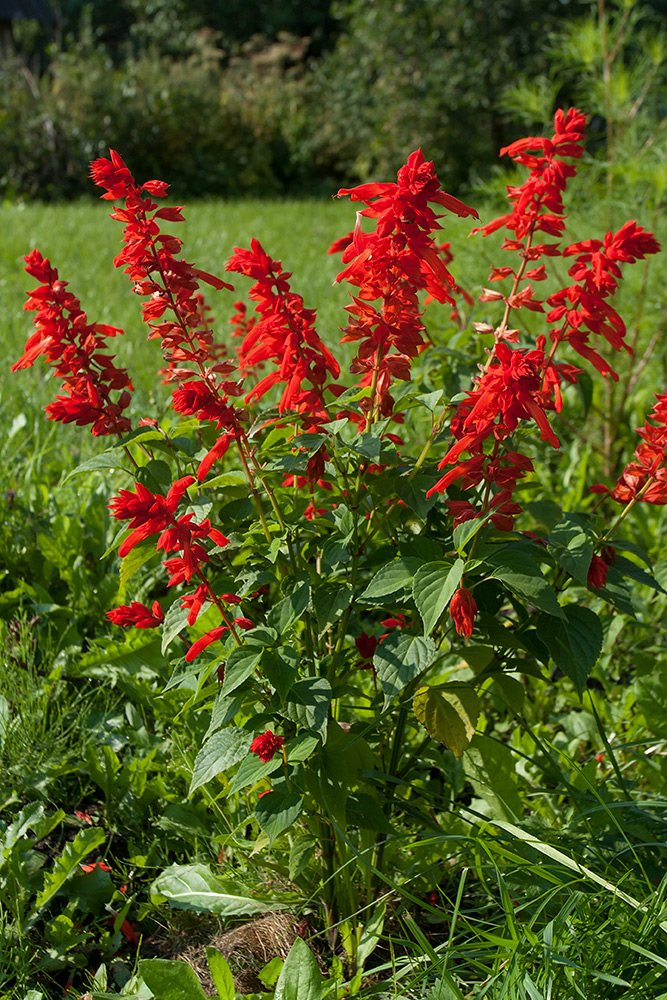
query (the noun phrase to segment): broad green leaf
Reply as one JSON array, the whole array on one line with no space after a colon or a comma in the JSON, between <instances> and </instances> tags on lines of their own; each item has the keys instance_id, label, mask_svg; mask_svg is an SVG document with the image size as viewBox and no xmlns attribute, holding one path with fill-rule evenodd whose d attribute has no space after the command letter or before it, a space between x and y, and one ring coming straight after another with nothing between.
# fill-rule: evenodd
<instances>
[{"instance_id":1,"label":"broad green leaf","mask_svg":"<svg viewBox=\"0 0 667 1000\"><path fill-rule=\"evenodd\" d=\"M289 877L290 881L294 881L303 873L314 856L318 843L314 837L308 836L301 836L295 838L290 848L289 859Z\"/></svg>"},{"instance_id":2,"label":"broad green leaf","mask_svg":"<svg viewBox=\"0 0 667 1000\"><path fill-rule=\"evenodd\" d=\"M429 666L435 654L436 648L433 640L415 636L396 630L388 635L378 646L374 656L373 663L383 690L385 707L412 681Z\"/></svg>"},{"instance_id":3,"label":"broad green leaf","mask_svg":"<svg viewBox=\"0 0 667 1000\"><path fill-rule=\"evenodd\" d=\"M259 980L270 989L274 988L284 964L283 959L278 956L274 956L257 974Z\"/></svg>"},{"instance_id":4,"label":"broad green leaf","mask_svg":"<svg viewBox=\"0 0 667 1000\"><path fill-rule=\"evenodd\" d=\"M548 538L548 550L560 565L578 581L585 586L587 582L587 575L594 549L594 537L585 517L576 514L566 513L563 518L551 531Z\"/></svg>"},{"instance_id":5,"label":"broad green leaf","mask_svg":"<svg viewBox=\"0 0 667 1000\"><path fill-rule=\"evenodd\" d=\"M372 581L359 597L358 600L370 603L397 595L405 589L411 588L413 578L418 569L423 565L423 561L415 557L407 556L399 558L384 566L377 572Z\"/></svg>"},{"instance_id":6,"label":"broad green leaf","mask_svg":"<svg viewBox=\"0 0 667 1000\"><path fill-rule=\"evenodd\" d=\"M182 865L175 864L169 867L151 885L151 895L164 896L174 907L201 912L213 913L225 917L245 915L284 908L288 904L268 898L264 898L236 883L232 884L214 874L208 866L202 864ZM246 894L238 894L240 889Z\"/></svg>"},{"instance_id":7,"label":"broad green leaf","mask_svg":"<svg viewBox=\"0 0 667 1000\"><path fill-rule=\"evenodd\" d=\"M565 617L554 592L535 561L526 553L518 549L505 548L485 559L485 565L490 567L492 577L503 582L508 589L523 601L555 617L564 619Z\"/></svg>"},{"instance_id":8,"label":"broad green leaf","mask_svg":"<svg viewBox=\"0 0 667 1000\"><path fill-rule=\"evenodd\" d=\"M234 648L229 655L226 662L222 690L222 695L227 696L242 684L252 673L258 665L265 647L252 644L244 644Z\"/></svg>"},{"instance_id":9,"label":"broad green leaf","mask_svg":"<svg viewBox=\"0 0 667 1000\"><path fill-rule=\"evenodd\" d=\"M122 560L120 569L119 596L121 600L126 588L128 582L134 574L154 556L156 552L154 540L149 540L135 546Z\"/></svg>"},{"instance_id":10,"label":"broad green leaf","mask_svg":"<svg viewBox=\"0 0 667 1000\"><path fill-rule=\"evenodd\" d=\"M276 985L275 1000L321 1000L323 993L323 987L322 978L316 958L301 937L297 938L288 955Z\"/></svg>"},{"instance_id":11,"label":"broad green leaf","mask_svg":"<svg viewBox=\"0 0 667 1000\"><path fill-rule=\"evenodd\" d=\"M122 450L113 450L94 456L77 467L67 474L63 482L65 482L74 477L92 471L100 471L114 469L124 469L123 461L128 458Z\"/></svg>"},{"instance_id":12,"label":"broad green leaf","mask_svg":"<svg viewBox=\"0 0 667 1000\"><path fill-rule=\"evenodd\" d=\"M263 762L257 754L251 753L242 760L229 789L230 793L236 793L247 787L255 784L281 768L283 762L282 755L277 755L270 761Z\"/></svg>"},{"instance_id":13,"label":"broad green leaf","mask_svg":"<svg viewBox=\"0 0 667 1000\"><path fill-rule=\"evenodd\" d=\"M265 649L262 661L262 674L275 689L282 703L284 702L298 676L299 658L298 654L292 646L283 646L276 649Z\"/></svg>"},{"instance_id":14,"label":"broad green leaf","mask_svg":"<svg viewBox=\"0 0 667 1000\"><path fill-rule=\"evenodd\" d=\"M295 763L305 760L322 744L318 737L305 733L300 733L298 736L286 742L285 747L288 763Z\"/></svg>"},{"instance_id":15,"label":"broad green leaf","mask_svg":"<svg viewBox=\"0 0 667 1000\"><path fill-rule=\"evenodd\" d=\"M470 519L460 524L454 529L453 536L453 544L459 555L463 556L465 547L470 540L487 524L494 512L492 509L486 515Z\"/></svg>"},{"instance_id":16,"label":"broad green leaf","mask_svg":"<svg viewBox=\"0 0 667 1000\"><path fill-rule=\"evenodd\" d=\"M79 831L73 841L67 844L63 852L55 861L51 870L45 872L43 889L38 893L35 902L36 910L42 909L62 887L78 866L89 853L102 845L106 839L104 830L95 827Z\"/></svg>"},{"instance_id":17,"label":"broad green leaf","mask_svg":"<svg viewBox=\"0 0 667 1000\"><path fill-rule=\"evenodd\" d=\"M181 607L178 601L175 601L168 610L165 615L162 631L161 651L164 656L171 641L182 631L187 627L187 620L190 608L185 607Z\"/></svg>"},{"instance_id":18,"label":"broad green leaf","mask_svg":"<svg viewBox=\"0 0 667 1000\"><path fill-rule=\"evenodd\" d=\"M415 576L412 587L413 596L423 622L425 636L430 635L458 586L462 575L465 564L462 559L457 559L453 565L442 562L436 562L428 563L420 567Z\"/></svg>"},{"instance_id":19,"label":"broad green leaf","mask_svg":"<svg viewBox=\"0 0 667 1000\"><path fill-rule=\"evenodd\" d=\"M599 656L602 648L603 634L602 624L597 616L591 609L577 605L570 605L563 608L565 622L546 616L539 616L540 634L547 646L554 662L574 683L579 693L583 692L587 679Z\"/></svg>"},{"instance_id":20,"label":"broad green leaf","mask_svg":"<svg viewBox=\"0 0 667 1000\"><path fill-rule=\"evenodd\" d=\"M323 584L314 589L313 600L318 627L319 636L323 635L342 615L349 605L352 595L351 589L344 584Z\"/></svg>"},{"instance_id":21,"label":"broad green leaf","mask_svg":"<svg viewBox=\"0 0 667 1000\"><path fill-rule=\"evenodd\" d=\"M322 736L323 742L326 737L329 708L332 695L331 686L325 678L301 678L292 687L285 705L285 713L290 720L309 730Z\"/></svg>"},{"instance_id":22,"label":"broad green leaf","mask_svg":"<svg viewBox=\"0 0 667 1000\"><path fill-rule=\"evenodd\" d=\"M190 786L188 794L191 795L194 790L213 778L216 774L231 767L248 754L253 735L246 730L233 727L229 727L216 732L204 743L196 757Z\"/></svg>"},{"instance_id":23,"label":"broad green leaf","mask_svg":"<svg viewBox=\"0 0 667 1000\"><path fill-rule=\"evenodd\" d=\"M296 586L293 592L273 607L267 618L267 622L270 627L275 628L280 635L292 624L302 616L308 606L310 598L310 584L307 580Z\"/></svg>"},{"instance_id":24,"label":"broad green leaf","mask_svg":"<svg viewBox=\"0 0 667 1000\"><path fill-rule=\"evenodd\" d=\"M269 846L271 846L276 837L285 830L291 827L301 814L303 807L303 801L300 795L279 790L272 790L261 796L255 808L255 815L260 827L269 839Z\"/></svg>"},{"instance_id":25,"label":"broad green leaf","mask_svg":"<svg viewBox=\"0 0 667 1000\"><path fill-rule=\"evenodd\" d=\"M185 962L156 958L140 960L138 964L140 974L146 985L158 1000L200 1000L206 1000L206 996L198 977L192 966Z\"/></svg>"},{"instance_id":26,"label":"broad green leaf","mask_svg":"<svg viewBox=\"0 0 667 1000\"><path fill-rule=\"evenodd\" d=\"M413 703L413 709L416 717L433 739L443 743L459 758L468 746L474 734L480 708L478 698L473 689L463 684L451 683L440 687L423 686L416 692Z\"/></svg>"},{"instance_id":27,"label":"broad green leaf","mask_svg":"<svg viewBox=\"0 0 667 1000\"><path fill-rule=\"evenodd\" d=\"M490 807L492 816L502 819L516 820L523 815L523 805L517 788L516 767L516 758L513 752L505 743L477 733L463 757L464 770L474 789L477 796L486 802Z\"/></svg>"},{"instance_id":28,"label":"broad green leaf","mask_svg":"<svg viewBox=\"0 0 667 1000\"><path fill-rule=\"evenodd\" d=\"M34 828L42 819L44 815L44 805L35 801L24 807L9 825L6 830L3 840L3 850L5 854L9 853L17 840L25 836L30 828Z\"/></svg>"},{"instance_id":29,"label":"broad green leaf","mask_svg":"<svg viewBox=\"0 0 667 1000\"><path fill-rule=\"evenodd\" d=\"M160 493L166 496L173 482L173 477L172 472L168 464L160 459L151 459L148 463L137 470L136 476L136 480L154 493ZM187 497L183 497L183 503L186 502Z\"/></svg>"},{"instance_id":30,"label":"broad green leaf","mask_svg":"<svg viewBox=\"0 0 667 1000\"><path fill-rule=\"evenodd\" d=\"M206 952L207 962L214 985L218 993L220 1000L234 1000L235 996L235 989L234 980L228 964L223 955L213 947L208 946L205 950Z\"/></svg>"}]
</instances>

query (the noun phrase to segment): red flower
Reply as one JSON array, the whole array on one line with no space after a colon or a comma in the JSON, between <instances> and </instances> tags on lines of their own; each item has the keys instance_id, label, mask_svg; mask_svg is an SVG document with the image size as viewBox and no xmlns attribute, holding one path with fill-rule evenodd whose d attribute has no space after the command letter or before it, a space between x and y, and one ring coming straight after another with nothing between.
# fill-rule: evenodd
<instances>
[{"instance_id":1,"label":"red flower","mask_svg":"<svg viewBox=\"0 0 667 1000\"><path fill-rule=\"evenodd\" d=\"M276 752L282 748L285 742L283 737L275 735L268 729L264 734L256 737L251 744L250 751L258 756L261 761L266 762L270 761L274 756Z\"/></svg>"},{"instance_id":2,"label":"red flower","mask_svg":"<svg viewBox=\"0 0 667 1000\"><path fill-rule=\"evenodd\" d=\"M91 425L93 435L125 434L131 427L131 421L121 414L130 403L132 386L126 371L115 367L112 355L106 353L106 339L123 333L121 329L102 324L90 324L77 299L67 290L67 282L60 280L57 271L36 249L25 257L27 272L44 283L30 294L24 308L37 314L34 321L37 331L28 339L23 356L12 367L12 372L31 366L41 353L53 367L56 377L62 380L65 393L46 407L47 418L64 423L74 422L79 426ZM120 391L120 395L114 402L111 391Z\"/></svg>"},{"instance_id":3,"label":"red flower","mask_svg":"<svg viewBox=\"0 0 667 1000\"><path fill-rule=\"evenodd\" d=\"M333 245L332 252L343 248L342 262L347 265L337 276L337 281L347 280L361 290L347 309L352 318L344 332L343 342L360 341L360 346L350 370L361 375L361 385L375 385L376 399L361 405L377 406L383 416L391 415L394 403L389 391L393 379L410 379L410 361L425 347L422 311L416 292L424 288L432 298L455 305L452 293L459 290L431 233L440 228L437 215L429 206L433 201L460 216L477 215L475 210L442 191L432 163L426 161L420 149L410 155L406 165L399 170L396 183L373 183L339 191L338 196L349 196L352 201L362 201L366 206L358 215L355 231ZM378 220L374 232L364 233L361 227L361 216Z\"/></svg>"},{"instance_id":4,"label":"red flower","mask_svg":"<svg viewBox=\"0 0 667 1000\"><path fill-rule=\"evenodd\" d=\"M609 566L602 557L594 554L592 557L590 566L587 575L587 582L591 588L598 590L605 586Z\"/></svg>"},{"instance_id":5,"label":"red flower","mask_svg":"<svg viewBox=\"0 0 667 1000\"><path fill-rule=\"evenodd\" d=\"M376 636L370 636L363 631L360 636L355 639L355 645L362 661L369 661L373 659L378 643Z\"/></svg>"},{"instance_id":6,"label":"red flower","mask_svg":"<svg viewBox=\"0 0 667 1000\"><path fill-rule=\"evenodd\" d=\"M112 868L104 862L97 862L93 863L81 863L79 866L84 873L88 873L93 872L97 868L98 868L105 872L111 872Z\"/></svg>"},{"instance_id":7,"label":"red flower","mask_svg":"<svg viewBox=\"0 0 667 1000\"><path fill-rule=\"evenodd\" d=\"M271 360L278 368L261 379L245 397L247 402L261 397L275 385L282 383L284 387L279 405L279 411L292 410L302 413L311 424L326 418L324 392L327 376L337 379L340 373L339 365L315 331L315 311L305 308L302 297L289 289L290 273L283 271L281 262L271 259L257 239L252 239L250 249L235 247L226 269L257 279L248 295L259 304L255 307L262 319L247 330L238 354L241 368L245 370ZM311 388L304 388L304 382L310 383Z\"/></svg>"},{"instance_id":8,"label":"red flower","mask_svg":"<svg viewBox=\"0 0 667 1000\"><path fill-rule=\"evenodd\" d=\"M154 601L151 609L139 602L133 602L129 605L118 607L107 612L107 618L115 624L125 627L133 626L140 629L153 628L157 627L164 622L165 617L158 601Z\"/></svg>"},{"instance_id":9,"label":"red flower","mask_svg":"<svg viewBox=\"0 0 667 1000\"><path fill-rule=\"evenodd\" d=\"M182 222L181 206L159 208L152 198L164 198L170 185L155 179L139 185L118 153L111 149L110 159L100 158L91 163L91 175L96 185L106 189L103 199L124 201L124 207L115 209L111 217L125 224L123 239L125 246L113 261L116 268L125 265L125 272L133 282L135 293L149 298L143 307L143 317L152 330L151 336L161 338L163 351L171 371L183 361L195 363L201 373L206 362L218 360L220 345L214 344L207 316L209 311L198 289L202 281L218 289L234 290L231 285L177 257L183 242L178 238L160 233L159 221ZM169 320L158 322L165 313L171 314Z\"/></svg>"},{"instance_id":10,"label":"red flower","mask_svg":"<svg viewBox=\"0 0 667 1000\"><path fill-rule=\"evenodd\" d=\"M655 396L658 401L648 417L643 427L636 430L642 440L636 449L634 459L626 467L612 490L601 484L591 487L592 492L607 494L620 503L628 503L641 495L642 502L658 505L667 505L667 470L664 465L667 458L667 394Z\"/></svg>"},{"instance_id":11,"label":"red flower","mask_svg":"<svg viewBox=\"0 0 667 1000\"><path fill-rule=\"evenodd\" d=\"M470 591L466 588L460 587L452 597L450 605L450 616L453 620L457 633L466 637L471 637L473 630L475 617L477 613L477 605Z\"/></svg>"}]
</instances>

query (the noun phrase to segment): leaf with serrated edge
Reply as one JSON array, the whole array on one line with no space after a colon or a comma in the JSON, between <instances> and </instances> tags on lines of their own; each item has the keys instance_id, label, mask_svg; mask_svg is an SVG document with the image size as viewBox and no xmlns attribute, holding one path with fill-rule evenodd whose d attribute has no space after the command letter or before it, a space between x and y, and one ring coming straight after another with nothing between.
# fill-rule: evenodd
<instances>
[{"instance_id":1,"label":"leaf with serrated edge","mask_svg":"<svg viewBox=\"0 0 667 1000\"><path fill-rule=\"evenodd\" d=\"M61 856L57 858L51 871L45 873L43 889L38 893L35 902L35 906L38 910L45 906L64 884L88 854L105 842L105 831L98 827L81 830L73 841L67 844Z\"/></svg>"},{"instance_id":2,"label":"leaf with serrated edge","mask_svg":"<svg viewBox=\"0 0 667 1000\"><path fill-rule=\"evenodd\" d=\"M215 733L204 743L196 757L189 792L189 796L197 788L209 781L218 773L231 767L248 754L253 735L245 730L233 727L228 727Z\"/></svg>"},{"instance_id":3,"label":"leaf with serrated edge","mask_svg":"<svg viewBox=\"0 0 667 1000\"><path fill-rule=\"evenodd\" d=\"M357 599L364 601L368 600L373 601L391 596L410 586L415 573L423 564L421 560L415 557L401 557L384 566L377 572L372 581Z\"/></svg>"},{"instance_id":4,"label":"leaf with serrated edge","mask_svg":"<svg viewBox=\"0 0 667 1000\"><path fill-rule=\"evenodd\" d=\"M153 883L151 887L151 895L165 896L172 906L193 911L213 913L225 917L247 915L266 911L283 909L288 904L262 897L256 894L244 896L238 894L239 886L235 886L238 892L231 892L228 883L215 875L208 866L201 864L192 865L173 865L163 871Z\"/></svg>"},{"instance_id":5,"label":"leaf with serrated edge","mask_svg":"<svg viewBox=\"0 0 667 1000\"><path fill-rule=\"evenodd\" d=\"M377 648L373 662L384 693L384 703L385 707L412 681L429 666L435 653L435 645L432 640L395 631L389 634Z\"/></svg>"},{"instance_id":6,"label":"leaf with serrated edge","mask_svg":"<svg viewBox=\"0 0 667 1000\"><path fill-rule=\"evenodd\" d=\"M478 698L473 689L466 685L453 683L438 687L423 686L416 692L413 703L413 709L416 717L433 739L443 743L459 758L468 746L474 734L480 708Z\"/></svg>"}]
</instances>

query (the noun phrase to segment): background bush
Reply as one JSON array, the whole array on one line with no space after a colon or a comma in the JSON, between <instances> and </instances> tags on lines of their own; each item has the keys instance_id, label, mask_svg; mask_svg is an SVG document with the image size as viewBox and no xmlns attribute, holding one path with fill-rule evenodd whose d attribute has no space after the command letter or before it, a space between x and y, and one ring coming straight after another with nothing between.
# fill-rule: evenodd
<instances>
[{"instance_id":1,"label":"background bush","mask_svg":"<svg viewBox=\"0 0 667 1000\"><path fill-rule=\"evenodd\" d=\"M526 119L541 125L559 104L597 102L599 112L595 127L601 147L609 137L618 151L623 145L625 130L607 100L628 115L631 133L649 117L658 162L664 136L664 46L659 36L662 3L610 5L605 16L626 26L613 67L613 94L604 89L598 5L587 0L565 0L556 7L531 0L505 0L489 5L479 0L326 0L306 5L277 0L244 4L187 4L173 0L83 4L54 1L57 28L15 21L15 52L0 57L0 193L10 197L64 198L83 193L88 162L111 147L119 149L141 176L170 176L175 194L228 196L336 189L336 185L390 174L419 145L438 163L445 186L456 189L490 170L499 148L525 129ZM637 78L647 90L635 108Z\"/></svg>"}]
</instances>

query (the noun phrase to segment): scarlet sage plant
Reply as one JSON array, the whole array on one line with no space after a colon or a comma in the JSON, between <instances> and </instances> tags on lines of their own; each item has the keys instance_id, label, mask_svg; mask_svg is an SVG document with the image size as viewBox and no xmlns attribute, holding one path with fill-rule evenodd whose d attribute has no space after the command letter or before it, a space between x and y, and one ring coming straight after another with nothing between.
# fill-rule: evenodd
<instances>
[{"instance_id":1,"label":"scarlet sage plant","mask_svg":"<svg viewBox=\"0 0 667 1000\"><path fill-rule=\"evenodd\" d=\"M509 211L472 230L478 240L502 232L502 248L476 304L461 288L475 285L473 274L454 279L451 246L436 241L450 216L477 219L477 210L441 190L433 164L417 149L394 181L341 189L337 196L362 205L352 229L329 249L343 256L337 280L352 286L342 340L357 347L348 378L318 331L316 313L291 286L292 275L255 240L233 251L223 280L181 259L181 241L160 229L183 220L182 207L157 207L168 188L162 181L137 182L117 152L92 164L92 175L124 226L124 247L116 258L137 293L174 414L168 428L144 414L130 430L130 379L106 352L105 339L121 331L91 324L48 261L33 249L25 269L42 284L27 299L38 326L16 368L27 367L42 353L64 385L65 395L46 408L49 419L89 424L97 435L115 435L106 464L135 467L135 482L120 478L108 511L127 528L116 541L126 582L152 559L152 592L108 611L113 627L138 629L138 644L160 629L168 686L195 685L190 709L212 711L211 723L194 761L189 794L208 783L215 796L251 790L257 850L286 832L320 872L323 917L356 963L362 906L369 905L392 855L385 847L403 822L439 828L421 791L424 767L450 767L473 747L483 768L490 743L476 731L488 693L520 706L525 674L548 679L556 668L581 694L599 656L605 624L631 601L630 585L656 585L648 570L620 552L629 546L615 535L635 503L667 503L667 410L663 394L640 433L641 443L616 485L596 484L581 510L568 510L545 482L572 424L583 419L580 378L617 378L611 353L629 350L623 318L612 303L628 266L659 253L659 244L637 221L574 243L566 240L566 194L585 146L586 116L573 108L556 114L551 135L521 139L501 151L526 173L523 183L508 187ZM201 284L229 295L233 342L212 330ZM434 309L458 337L466 330L469 379L461 386L461 354L426 328ZM303 868L294 862L294 882L308 894ZM603 514L616 503L625 505L611 525Z\"/></svg>"}]
</instances>

